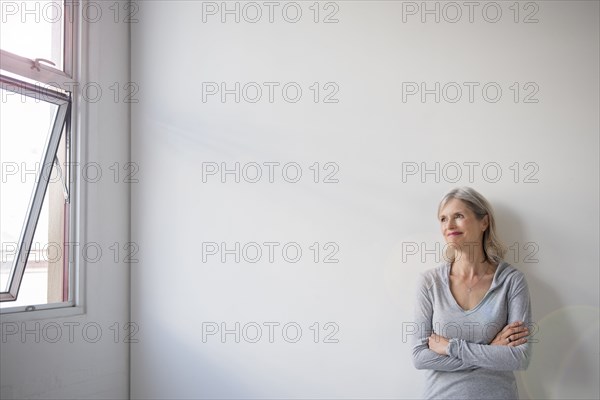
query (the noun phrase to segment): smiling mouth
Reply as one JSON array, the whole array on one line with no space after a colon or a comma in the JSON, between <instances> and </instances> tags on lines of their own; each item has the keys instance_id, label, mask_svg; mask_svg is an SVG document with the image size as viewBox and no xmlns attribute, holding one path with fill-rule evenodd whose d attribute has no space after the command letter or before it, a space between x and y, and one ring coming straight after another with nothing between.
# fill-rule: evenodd
<instances>
[{"instance_id":1,"label":"smiling mouth","mask_svg":"<svg viewBox=\"0 0 600 400\"><path fill-rule=\"evenodd\" d=\"M461 232L455 232L448 234L448 236L456 236L462 234Z\"/></svg>"}]
</instances>

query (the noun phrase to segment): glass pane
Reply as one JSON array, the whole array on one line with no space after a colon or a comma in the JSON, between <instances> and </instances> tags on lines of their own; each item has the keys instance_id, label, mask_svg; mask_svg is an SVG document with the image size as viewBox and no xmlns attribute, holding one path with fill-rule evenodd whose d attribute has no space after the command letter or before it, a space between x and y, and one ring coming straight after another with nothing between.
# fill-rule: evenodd
<instances>
[{"instance_id":1,"label":"glass pane","mask_svg":"<svg viewBox=\"0 0 600 400\"><path fill-rule=\"evenodd\" d=\"M58 70L63 70L64 16L64 1L57 0L15 1L0 0L0 4L2 12L2 20L0 26L0 49L31 59L42 58L53 62Z\"/></svg>"},{"instance_id":2,"label":"glass pane","mask_svg":"<svg viewBox=\"0 0 600 400\"><path fill-rule=\"evenodd\" d=\"M6 292L10 281L9 273L17 253L18 244L27 214L36 181L41 178L40 173L42 156L58 106L0 89L0 164L1 168L0 181L0 291ZM40 221L44 220L41 215Z\"/></svg>"},{"instance_id":3,"label":"glass pane","mask_svg":"<svg viewBox=\"0 0 600 400\"><path fill-rule=\"evenodd\" d=\"M17 300L8 302L0 302L0 308L41 304L47 303L48 258L47 253L47 244L48 206L48 195L46 194L44 201L44 205L37 226L27 264L18 294Z\"/></svg>"}]
</instances>

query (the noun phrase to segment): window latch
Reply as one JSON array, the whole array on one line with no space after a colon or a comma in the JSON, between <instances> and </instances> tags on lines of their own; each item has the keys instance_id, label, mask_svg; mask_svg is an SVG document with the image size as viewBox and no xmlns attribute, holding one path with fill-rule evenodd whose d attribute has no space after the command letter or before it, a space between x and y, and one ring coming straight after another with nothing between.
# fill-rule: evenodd
<instances>
[{"instance_id":1,"label":"window latch","mask_svg":"<svg viewBox=\"0 0 600 400\"><path fill-rule=\"evenodd\" d=\"M39 72L41 71L40 66L41 68L41 62L54 66L56 66L57 65L53 62L49 60L41 58L37 58L34 60L32 60L32 64L31 69L37 69L38 73Z\"/></svg>"},{"instance_id":2,"label":"window latch","mask_svg":"<svg viewBox=\"0 0 600 400\"><path fill-rule=\"evenodd\" d=\"M58 171L59 175L62 185L63 192L66 204L70 202L70 198L69 191L66 184L63 173L62 169L61 169L58 157L55 156L54 160L54 164Z\"/></svg>"}]
</instances>

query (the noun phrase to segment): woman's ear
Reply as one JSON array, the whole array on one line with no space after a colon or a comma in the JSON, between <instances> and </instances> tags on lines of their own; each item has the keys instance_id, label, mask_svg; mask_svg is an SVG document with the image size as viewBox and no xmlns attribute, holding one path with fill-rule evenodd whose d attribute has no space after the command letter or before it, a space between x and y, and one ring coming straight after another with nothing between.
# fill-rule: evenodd
<instances>
[{"instance_id":1,"label":"woman's ear","mask_svg":"<svg viewBox=\"0 0 600 400\"><path fill-rule=\"evenodd\" d=\"M482 219L483 227L482 231L484 231L488 229L489 225L489 215L486 214Z\"/></svg>"}]
</instances>

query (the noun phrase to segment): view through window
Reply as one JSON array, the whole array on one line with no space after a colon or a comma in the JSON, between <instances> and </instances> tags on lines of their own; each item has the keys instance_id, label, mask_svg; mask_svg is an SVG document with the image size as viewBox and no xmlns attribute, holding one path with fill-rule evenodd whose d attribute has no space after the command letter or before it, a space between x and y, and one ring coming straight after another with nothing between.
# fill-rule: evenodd
<instances>
[{"instance_id":1,"label":"view through window","mask_svg":"<svg viewBox=\"0 0 600 400\"><path fill-rule=\"evenodd\" d=\"M34 1L20 2L1 0L2 20L0 27L0 162L1 167L0 186L0 309L19 311L36 309L50 304L64 305L72 301L70 286L72 279L70 268L69 246L71 242L69 218L72 207L71 138L72 95L67 89L73 87L73 60L72 37L75 13L74 1Z\"/></svg>"}]
</instances>

